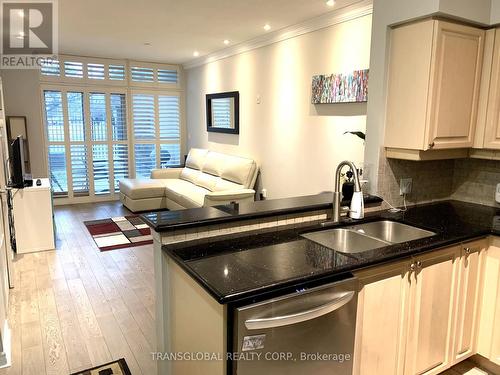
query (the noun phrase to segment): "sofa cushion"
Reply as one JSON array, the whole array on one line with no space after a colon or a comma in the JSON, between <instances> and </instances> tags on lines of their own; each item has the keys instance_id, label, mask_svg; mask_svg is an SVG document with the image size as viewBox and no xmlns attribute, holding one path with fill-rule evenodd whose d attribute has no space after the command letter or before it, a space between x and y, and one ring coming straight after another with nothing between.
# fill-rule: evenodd
<instances>
[{"instance_id":1,"label":"sofa cushion","mask_svg":"<svg viewBox=\"0 0 500 375\"><path fill-rule=\"evenodd\" d=\"M216 176L206 173L200 172L196 180L195 184L211 191L215 191L214 190L217 184L220 179L220 177Z\"/></svg>"},{"instance_id":2,"label":"sofa cushion","mask_svg":"<svg viewBox=\"0 0 500 375\"><path fill-rule=\"evenodd\" d=\"M251 186L256 167L255 161L245 158L226 155L225 158L220 175L223 179L229 180L242 185L246 188L251 188L254 186Z\"/></svg>"},{"instance_id":3,"label":"sofa cushion","mask_svg":"<svg viewBox=\"0 0 500 375\"><path fill-rule=\"evenodd\" d=\"M193 169L188 167L184 167L180 174L180 178L182 179L190 182L196 184L198 177L201 173L199 170Z\"/></svg>"},{"instance_id":4,"label":"sofa cushion","mask_svg":"<svg viewBox=\"0 0 500 375\"><path fill-rule=\"evenodd\" d=\"M257 166L255 162L251 159L209 151L206 157L201 171L236 183L237 184L242 185L246 188L251 188Z\"/></svg>"},{"instance_id":5,"label":"sofa cushion","mask_svg":"<svg viewBox=\"0 0 500 375\"><path fill-rule=\"evenodd\" d=\"M165 194L165 187L163 182L161 182L165 180L147 179L123 179L119 181L120 192L125 195L132 199L139 199L152 198L163 197Z\"/></svg>"},{"instance_id":6,"label":"sofa cushion","mask_svg":"<svg viewBox=\"0 0 500 375\"><path fill-rule=\"evenodd\" d=\"M219 178L216 185L212 191L219 192L223 191L236 190L244 189L245 188L243 185L234 183L234 182L223 179L224 178Z\"/></svg>"},{"instance_id":7,"label":"sofa cushion","mask_svg":"<svg viewBox=\"0 0 500 375\"><path fill-rule=\"evenodd\" d=\"M189 153L187 157L185 165L190 168L192 169L201 170L205 161L205 159L208 153L208 150L204 149L202 149L192 148Z\"/></svg>"},{"instance_id":8,"label":"sofa cushion","mask_svg":"<svg viewBox=\"0 0 500 375\"><path fill-rule=\"evenodd\" d=\"M206 194L210 192L210 191L202 187L193 184L187 181L180 179L171 179L167 180L162 180L165 187L166 194L167 198L173 201L186 208L193 208L202 207L204 203L204 198Z\"/></svg>"},{"instance_id":9,"label":"sofa cushion","mask_svg":"<svg viewBox=\"0 0 500 375\"><path fill-rule=\"evenodd\" d=\"M203 173L207 173L216 176L220 176L222 172L225 161L227 155L222 154L215 152L209 152L206 156L205 161L201 170Z\"/></svg>"}]
</instances>

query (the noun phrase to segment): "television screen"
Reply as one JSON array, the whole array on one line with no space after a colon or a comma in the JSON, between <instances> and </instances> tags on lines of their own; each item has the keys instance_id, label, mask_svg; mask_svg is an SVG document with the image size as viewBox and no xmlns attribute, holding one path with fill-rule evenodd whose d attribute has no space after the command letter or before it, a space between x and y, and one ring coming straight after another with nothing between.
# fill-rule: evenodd
<instances>
[{"instance_id":1,"label":"television screen","mask_svg":"<svg viewBox=\"0 0 500 375\"><path fill-rule=\"evenodd\" d=\"M24 166L24 140L22 136L19 136L12 142L11 147L10 169L11 174L10 179L10 186L16 188L24 188L24 173L25 175Z\"/></svg>"}]
</instances>

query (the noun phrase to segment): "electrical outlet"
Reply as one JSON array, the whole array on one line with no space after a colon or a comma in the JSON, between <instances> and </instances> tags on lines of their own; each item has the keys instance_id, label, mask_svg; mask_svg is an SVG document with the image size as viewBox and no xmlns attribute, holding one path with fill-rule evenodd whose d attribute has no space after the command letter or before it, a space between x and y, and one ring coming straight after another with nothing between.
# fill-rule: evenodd
<instances>
[{"instance_id":1,"label":"electrical outlet","mask_svg":"<svg viewBox=\"0 0 500 375\"><path fill-rule=\"evenodd\" d=\"M412 188L412 178L406 178L404 179L400 179L400 196L403 196L404 194L408 195L411 194Z\"/></svg>"}]
</instances>

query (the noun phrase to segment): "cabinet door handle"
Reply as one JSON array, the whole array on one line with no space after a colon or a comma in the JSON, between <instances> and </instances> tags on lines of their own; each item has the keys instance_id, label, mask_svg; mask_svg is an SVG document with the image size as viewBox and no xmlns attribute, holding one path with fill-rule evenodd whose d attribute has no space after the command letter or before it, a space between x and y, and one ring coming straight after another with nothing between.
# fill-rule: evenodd
<instances>
[{"instance_id":1,"label":"cabinet door handle","mask_svg":"<svg viewBox=\"0 0 500 375\"><path fill-rule=\"evenodd\" d=\"M412 263L410 266L410 270L413 271L415 271L416 267L415 263Z\"/></svg>"},{"instance_id":2,"label":"cabinet door handle","mask_svg":"<svg viewBox=\"0 0 500 375\"><path fill-rule=\"evenodd\" d=\"M417 261L416 266L417 264L417 268L420 268L418 269L422 268L422 262L421 261Z\"/></svg>"},{"instance_id":3,"label":"cabinet door handle","mask_svg":"<svg viewBox=\"0 0 500 375\"><path fill-rule=\"evenodd\" d=\"M471 251L471 248L468 247L464 248L464 250L466 255L470 255Z\"/></svg>"},{"instance_id":4,"label":"cabinet door handle","mask_svg":"<svg viewBox=\"0 0 500 375\"><path fill-rule=\"evenodd\" d=\"M435 146L435 142L432 142L428 144L429 149L430 148L433 148Z\"/></svg>"}]
</instances>

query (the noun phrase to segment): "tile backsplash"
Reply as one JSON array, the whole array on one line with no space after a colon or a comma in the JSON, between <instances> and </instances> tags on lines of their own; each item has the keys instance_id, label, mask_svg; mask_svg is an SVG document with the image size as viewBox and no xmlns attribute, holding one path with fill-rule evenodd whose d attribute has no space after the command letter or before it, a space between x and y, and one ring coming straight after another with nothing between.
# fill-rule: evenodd
<instances>
[{"instance_id":1,"label":"tile backsplash","mask_svg":"<svg viewBox=\"0 0 500 375\"><path fill-rule=\"evenodd\" d=\"M456 159L454 163L453 185L452 189L451 198L458 200L482 204L492 206L500 206L494 201L496 184L500 182L500 161L494 160L468 159Z\"/></svg>"},{"instance_id":2,"label":"tile backsplash","mask_svg":"<svg viewBox=\"0 0 500 375\"><path fill-rule=\"evenodd\" d=\"M453 184L453 178L454 160L425 161L413 161L394 159L387 159L382 151L379 165L378 188L378 192L386 201L395 206L399 206L403 205L403 197L399 195L399 180L402 178L413 178L413 183L412 192L407 197L407 204L412 205L414 204L446 199L451 196Z\"/></svg>"},{"instance_id":3,"label":"tile backsplash","mask_svg":"<svg viewBox=\"0 0 500 375\"><path fill-rule=\"evenodd\" d=\"M494 200L496 184L500 182L500 161L469 158L465 159L430 161L412 161L393 159L387 159L382 151L379 165L378 188L378 194L391 204L395 206L401 206L404 198L399 195L399 179L404 178L413 178L413 184L412 193L406 197L408 205L446 199L453 199L492 206L500 207Z\"/></svg>"}]
</instances>

